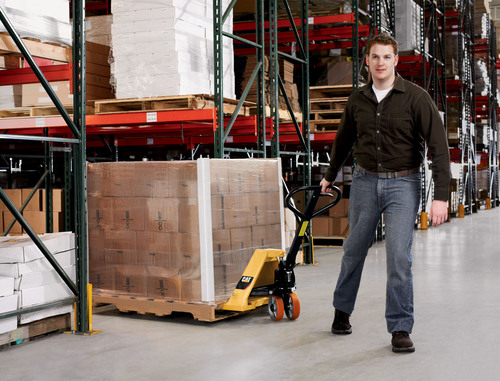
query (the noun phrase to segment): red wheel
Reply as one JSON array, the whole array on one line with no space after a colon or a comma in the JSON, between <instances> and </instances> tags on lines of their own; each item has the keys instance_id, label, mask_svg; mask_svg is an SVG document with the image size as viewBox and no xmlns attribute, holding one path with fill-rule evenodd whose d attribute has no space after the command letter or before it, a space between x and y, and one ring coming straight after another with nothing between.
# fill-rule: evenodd
<instances>
[{"instance_id":1,"label":"red wheel","mask_svg":"<svg viewBox=\"0 0 500 381\"><path fill-rule=\"evenodd\" d=\"M274 321L278 321L282 319L284 315L284 303L282 298L278 296L273 295L269 297L268 306L268 311L270 318Z\"/></svg>"},{"instance_id":2,"label":"red wheel","mask_svg":"<svg viewBox=\"0 0 500 381\"><path fill-rule=\"evenodd\" d=\"M286 300L286 307L285 311L286 315L290 320L294 320L298 318L300 314L300 304L299 299L296 293L291 293L285 296Z\"/></svg>"}]
</instances>

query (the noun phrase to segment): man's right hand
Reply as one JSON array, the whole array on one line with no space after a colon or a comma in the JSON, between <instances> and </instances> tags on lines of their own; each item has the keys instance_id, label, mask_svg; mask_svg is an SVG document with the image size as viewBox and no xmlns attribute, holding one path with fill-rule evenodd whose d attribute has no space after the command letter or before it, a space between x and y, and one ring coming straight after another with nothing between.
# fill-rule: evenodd
<instances>
[{"instance_id":1,"label":"man's right hand","mask_svg":"<svg viewBox=\"0 0 500 381\"><path fill-rule=\"evenodd\" d=\"M325 194L328 187L329 187L334 184L332 183L334 182L330 182L323 178L320 183L321 189L321 194Z\"/></svg>"}]
</instances>

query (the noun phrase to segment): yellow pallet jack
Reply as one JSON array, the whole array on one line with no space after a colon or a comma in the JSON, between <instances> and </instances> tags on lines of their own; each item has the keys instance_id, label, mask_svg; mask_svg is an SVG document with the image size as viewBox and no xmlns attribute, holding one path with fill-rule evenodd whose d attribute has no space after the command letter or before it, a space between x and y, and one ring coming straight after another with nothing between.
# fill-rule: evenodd
<instances>
[{"instance_id":1,"label":"yellow pallet jack","mask_svg":"<svg viewBox=\"0 0 500 381\"><path fill-rule=\"evenodd\" d=\"M245 312L267 304L270 318L275 321L279 321L286 315L288 319L293 320L298 318L300 313L300 302L295 292L296 288L294 269L296 265L296 256L301 246L304 235L311 219L324 212L338 203L341 197L341 190L333 185L330 189L336 193L336 197L331 193L321 194L321 186L306 186L292 190L285 199L285 204L295 215L299 224L299 228L296 233L291 246L286 256L284 250L270 249L259 249L255 251L228 301L219 308L223 310ZM297 210L293 204L292 196L299 192L309 192L310 196L307 202L304 213ZM315 211L318 199L323 196L329 197L334 200L329 204Z\"/></svg>"}]
</instances>

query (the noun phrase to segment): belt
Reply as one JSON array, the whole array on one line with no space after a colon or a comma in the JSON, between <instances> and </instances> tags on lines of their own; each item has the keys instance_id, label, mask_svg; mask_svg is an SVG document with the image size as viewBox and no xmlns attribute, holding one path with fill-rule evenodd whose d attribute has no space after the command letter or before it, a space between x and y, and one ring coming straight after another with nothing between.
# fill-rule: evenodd
<instances>
[{"instance_id":1,"label":"belt","mask_svg":"<svg viewBox=\"0 0 500 381\"><path fill-rule=\"evenodd\" d=\"M356 164L356 167L360 170L365 172L365 173L385 179L397 178L407 176L413 174L419 173L421 171L419 167L407 170L398 171L392 172L375 172L367 170L363 168L358 164Z\"/></svg>"}]
</instances>

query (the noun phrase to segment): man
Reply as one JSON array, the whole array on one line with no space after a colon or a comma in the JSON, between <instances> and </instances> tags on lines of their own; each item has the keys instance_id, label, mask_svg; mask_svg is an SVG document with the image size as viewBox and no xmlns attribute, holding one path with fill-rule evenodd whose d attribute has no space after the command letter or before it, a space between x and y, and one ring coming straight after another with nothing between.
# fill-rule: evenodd
<instances>
[{"instance_id":1,"label":"man","mask_svg":"<svg viewBox=\"0 0 500 381\"><path fill-rule=\"evenodd\" d=\"M427 144L432 160L432 171L434 183L434 200L431 205L429 218L433 227L447 221L447 203L450 178L449 153L446 134L439 112L428 93L416 85L402 78L395 70L398 60L398 45L394 38L385 33L376 36L368 43L366 61L371 77L370 82L350 95L332 149L330 165L321 184L323 194L334 181L338 172L352 151L355 163L350 194L349 218L350 234L344 243L344 253L333 302L335 313L332 329L333 334L350 334L352 330L348 319L353 311L367 252L372 243L381 214L384 213L387 266L386 307L385 316L388 330L392 335L392 348L394 352L413 352L415 348L410 337L414 323L412 265L411 249L414 226L420 201L421 187L421 175L420 170L424 157L424 140Z\"/></svg>"}]
</instances>

